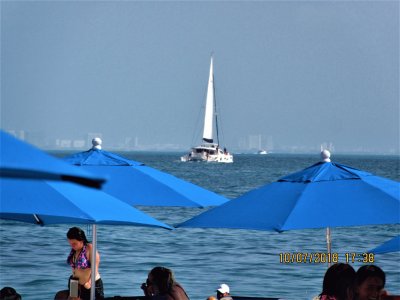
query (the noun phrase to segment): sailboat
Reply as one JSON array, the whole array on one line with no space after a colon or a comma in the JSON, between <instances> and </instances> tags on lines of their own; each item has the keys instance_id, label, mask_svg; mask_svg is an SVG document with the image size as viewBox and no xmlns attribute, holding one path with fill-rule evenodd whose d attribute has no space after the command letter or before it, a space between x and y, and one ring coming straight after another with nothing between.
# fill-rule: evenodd
<instances>
[{"instance_id":1,"label":"sailboat","mask_svg":"<svg viewBox=\"0 0 400 300\"><path fill-rule=\"evenodd\" d=\"M262 149L258 151L257 154L264 155L268 154L267 150Z\"/></svg>"},{"instance_id":2,"label":"sailboat","mask_svg":"<svg viewBox=\"0 0 400 300\"><path fill-rule=\"evenodd\" d=\"M259 142L259 147L258 145L259 150L258 150L257 154L264 155L268 154L267 150L263 149L262 149L261 145L262 147L261 139L261 135L258 136L259 139L258 144Z\"/></svg>"},{"instance_id":3,"label":"sailboat","mask_svg":"<svg viewBox=\"0 0 400 300\"><path fill-rule=\"evenodd\" d=\"M206 101L204 123L203 135L202 144L198 146L191 148L189 153L181 157L181 161L186 162L191 161L219 162L224 163L233 163L233 155L228 152L225 147L222 150L219 144L218 129L218 121L217 116L215 112L216 109L215 98L213 66L213 57L211 56L210 70L208 83ZM213 137L214 119L216 124L217 140L215 144Z\"/></svg>"}]
</instances>

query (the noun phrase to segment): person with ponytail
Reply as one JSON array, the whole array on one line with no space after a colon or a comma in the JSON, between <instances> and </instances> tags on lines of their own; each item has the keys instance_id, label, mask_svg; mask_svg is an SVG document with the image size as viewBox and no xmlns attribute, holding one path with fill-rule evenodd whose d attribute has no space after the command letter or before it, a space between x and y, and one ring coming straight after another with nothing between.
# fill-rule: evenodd
<instances>
[{"instance_id":1,"label":"person with ponytail","mask_svg":"<svg viewBox=\"0 0 400 300\"><path fill-rule=\"evenodd\" d=\"M92 244L89 243L83 230L78 227L71 227L67 233L67 238L71 248L70 254L68 255L67 262L71 267L72 273L69 283L69 288L70 286L71 280L76 280L79 282L78 289L78 298L82 300L90 300L91 278L92 275L91 270L91 266ZM98 271L99 269L100 257L98 252L96 250L96 263L95 286L95 299L100 300L104 298L104 293L102 280Z\"/></svg>"}]
</instances>

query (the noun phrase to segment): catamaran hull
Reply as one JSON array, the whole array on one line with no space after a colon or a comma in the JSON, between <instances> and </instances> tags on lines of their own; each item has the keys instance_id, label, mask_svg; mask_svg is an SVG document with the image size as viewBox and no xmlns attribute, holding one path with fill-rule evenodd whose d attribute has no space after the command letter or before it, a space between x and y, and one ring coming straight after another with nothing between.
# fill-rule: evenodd
<instances>
[{"instance_id":1,"label":"catamaran hull","mask_svg":"<svg viewBox=\"0 0 400 300\"><path fill-rule=\"evenodd\" d=\"M209 145L204 145L197 147L192 148L190 153L181 157L181 161L185 162L192 161L208 162L229 163L233 163L233 155L225 150L224 151L214 144Z\"/></svg>"}]
</instances>

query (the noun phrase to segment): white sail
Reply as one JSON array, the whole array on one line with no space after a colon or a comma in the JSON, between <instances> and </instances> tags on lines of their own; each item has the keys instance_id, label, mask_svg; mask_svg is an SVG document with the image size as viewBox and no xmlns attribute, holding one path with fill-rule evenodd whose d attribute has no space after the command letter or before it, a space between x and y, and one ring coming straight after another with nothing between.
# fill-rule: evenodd
<instances>
[{"instance_id":1,"label":"white sail","mask_svg":"<svg viewBox=\"0 0 400 300\"><path fill-rule=\"evenodd\" d=\"M208 84L206 101L205 112L204 126L203 135L203 139L204 141L209 143L213 143L213 130L214 108L214 99L213 68L213 57L211 57L210 70Z\"/></svg>"}]
</instances>

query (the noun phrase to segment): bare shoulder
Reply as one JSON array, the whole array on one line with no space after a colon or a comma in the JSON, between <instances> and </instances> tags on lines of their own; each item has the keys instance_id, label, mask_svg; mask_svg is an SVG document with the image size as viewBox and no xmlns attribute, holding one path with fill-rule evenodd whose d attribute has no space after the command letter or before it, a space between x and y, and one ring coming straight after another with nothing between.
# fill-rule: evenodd
<instances>
[{"instance_id":1,"label":"bare shoulder","mask_svg":"<svg viewBox=\"0 0 400 300\"><path fill-rule=\"evenodd\" d=\"M91 258L92 250L93 249L92 244L88 243L86 246L86 256L89 260Z\"/></svg>"},{"instance_id":2,"label":"bare shoulder","mask_svg":"<svg viewBox=\"0 0 400 300\"><path fill-rule=\"evenodd\" d=\"M88 243L86 247L87 247L87 251L86 252L88 257L91 257L92 253L93 246L91 245L93 244ZM96 250L96 255L98 258L99 254L99 253L97 249Z\"/></svg>"}]
</instances>

